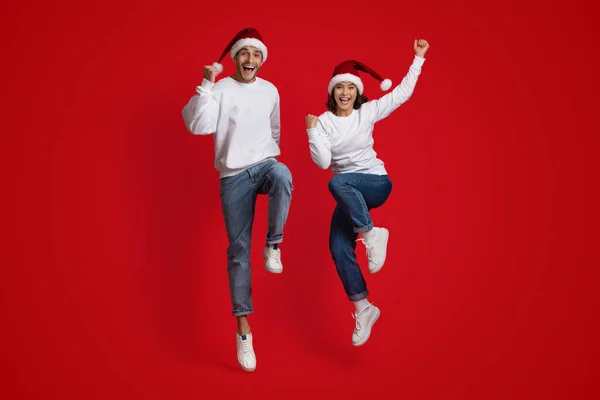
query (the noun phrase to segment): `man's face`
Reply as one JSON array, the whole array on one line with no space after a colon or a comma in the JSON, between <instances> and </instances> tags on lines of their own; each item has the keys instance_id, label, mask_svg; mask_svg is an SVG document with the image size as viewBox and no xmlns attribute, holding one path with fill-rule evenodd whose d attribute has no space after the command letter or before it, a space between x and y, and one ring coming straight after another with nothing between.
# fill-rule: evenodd
<instances>
[{"instance_id":1,"label":"man's face","mask_svg":"<svg viewBox=\"0 0 600 400\"><path fill-rule=\"evenodd\" d=\"M262 53L255 47L251 46L245 46L237 54L235 58L236 68L236 72L234 79L244 83L252 83L256 78L257 73L261 66L263 61Z\"/></svg>"}]
</instances>

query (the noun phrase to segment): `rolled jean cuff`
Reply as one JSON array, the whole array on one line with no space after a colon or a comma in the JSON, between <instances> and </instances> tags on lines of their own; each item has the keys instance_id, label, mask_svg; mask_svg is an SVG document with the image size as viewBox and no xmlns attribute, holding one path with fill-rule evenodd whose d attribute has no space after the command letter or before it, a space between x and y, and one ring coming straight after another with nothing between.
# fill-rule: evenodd
<instances>
[{"instance_id":1,"label":"rolled jean cuff","mask_svg":"<svg viewBox=\"0 0 600 400\"><path fill-rule=\"evenodd\" d=\"M283 240L282 236L278 236L280 237L272 238L267 238L266 242L270 245L273 244L278 244L283 242Z\"/></svg>"},{"instance_id":2,"label":"rolled jean cuff","mask_svg":"<svg viewBox=\"0 0 600 400\"><path fill-rule=\"evenodd\" d=\"M359 294L351 295L348 296L349 300L354 302L355 301L361 300L367 297L369 294L368 290L365 290L365 291Z\"/></svg>"},{"instance_id":3,"label":"rolled jean cuff","mask_svg":"<svg viewBox=\"0 0 600 400\"><path fill-rule=\"evenodd\" d=\"M238 316L248 315L253 313L253 309L251 308L244 308L236 310L233 311L233 315L237 317Z\"/></svg>"},{"instance_id":4,"label":"rolled jean cuff","mask_svg":"<svg viewBox=\"0 0 600 400\"><path fill-rule=\"evenodd\" d=\"M361 233L366 232L374 228L373 222L368 225L363 227L353 227L353 231L356 233Z\"/></svg>"}]
</instances>

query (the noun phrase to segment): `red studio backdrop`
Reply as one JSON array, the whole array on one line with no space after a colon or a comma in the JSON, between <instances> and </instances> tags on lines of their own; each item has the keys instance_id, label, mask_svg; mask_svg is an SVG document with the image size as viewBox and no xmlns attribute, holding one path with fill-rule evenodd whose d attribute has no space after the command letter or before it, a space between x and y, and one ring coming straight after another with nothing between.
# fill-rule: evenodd
<instances>
[{"instance_id":1,"label":"red studio backdrop","mask_svg":"<svg viewBox=\"0 0 600 400\"><path fill-rule=\"evenodd\" d=\"M2 311L0 397L4 399L378 398L405 399L598 399L599 323L597 124L593 120L598 104L597 16L584 2L402 2L148 1L90 2L33 0L4 4L0 19L2 35L3 235L0 306ZM246 25L258 28L269 48L269 58L259 75L277 85L281 96L282 160L291 168L295 187L282 250L284 274L270 276L262 267L262 248L266 231L266 198L258 199L252 247L254 314L250 317L258 363L254 374L242 372L235 357L235 318L231 315L226 270L226 236L220 210L218 176L213 167L213 138L192 136L184 127L181 111L202 79L202 67L215 61L234 34ZM395 185L388 203L372 212L376 224L390 229L389 261L378 275L365 274L372 301L383 311L370 339L362 348L351 347L353 305L347 300L328 251L328 229L334 203L326 187L332 171L322 171L311 161L303 117L325 111L326 89L334 65L348 58L361 60L398 85L410 67L415 38L425 38L432 44L413 97L375 128L375 146ZM365 95L375 99L382 94L375 79L364 75ZM233 61L225 59L223 77L234 72ZM367 258L359 245L357 254L363 268Z\"/></svg>"}]
</instances>

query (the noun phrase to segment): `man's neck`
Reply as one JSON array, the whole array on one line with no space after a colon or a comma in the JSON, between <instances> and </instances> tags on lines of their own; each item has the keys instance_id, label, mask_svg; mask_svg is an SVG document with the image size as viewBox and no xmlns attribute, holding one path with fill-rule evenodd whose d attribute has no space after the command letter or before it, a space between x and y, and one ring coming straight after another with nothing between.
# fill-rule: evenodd
<instances>
[{"instance_id":1,"label":"man's neck","mask_svg":"<svg viewBox=\"0 0 600 400\"><path fill-rule=\"evenodd\" d=\"M254 83L256 80L256 76L251 80L253 81L248 82L244 81L241 76L237 73L235 73L235 74L231 76L231 78L238 82L247 84Z\"/></svg>"}]
</instances>

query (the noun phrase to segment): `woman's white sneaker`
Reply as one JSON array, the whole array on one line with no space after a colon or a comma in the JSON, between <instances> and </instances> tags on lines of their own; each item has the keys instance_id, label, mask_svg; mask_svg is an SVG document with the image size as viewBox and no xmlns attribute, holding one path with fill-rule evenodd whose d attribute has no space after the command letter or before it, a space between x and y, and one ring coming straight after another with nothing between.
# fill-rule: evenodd
<instances>
[{"instance_id":1,"label":"woman's white sneaker","mask_svg":"<svg viewBox=\"0 0 600 400\"><path fill-rule=\"evenodd\" d=\"M373 274L377 273L383 266L385 262L387 253L387 246L389 235L389 231L385 228L374 227L372 230L372 234L368 238L364 237L356 240L363 242L366 248L369 271Z\"/></svg>"},{"instance_id":2,"label":"woman's white sneaker","mask_svg":"<svg viewBox=\"0 0 600 400\"><path fill-rule=\"evenodd\" d=\"M356 322L355 328L352 337L352 344L355 346L361 346L369 339L371 332L372 327L379 317L380 315L380 310L370 302L369 305L359 312L352 315Z\"/></svg>"}]
</instances>

